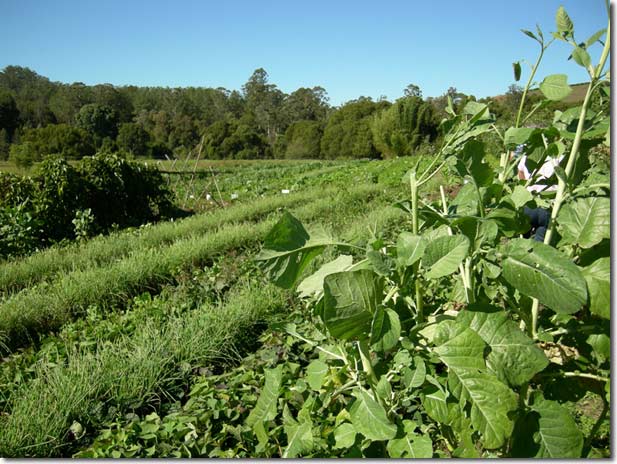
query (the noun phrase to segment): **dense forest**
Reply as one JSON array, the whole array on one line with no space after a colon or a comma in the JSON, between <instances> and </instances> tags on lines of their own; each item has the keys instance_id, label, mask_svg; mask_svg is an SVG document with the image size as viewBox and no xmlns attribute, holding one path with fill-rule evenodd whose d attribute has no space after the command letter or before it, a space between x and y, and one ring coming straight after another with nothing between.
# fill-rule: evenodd
<instances>
[{"instance_id":1,"label":"dense forest","mask_svg":"<svg viewBox=\"0 0 617 464\"><path fill-rule=\"evenodd\" d=\"M288 94L269 82L267 72L261 68L254 71L240 91L221 88L190 87L183 88L122 86L107 84L89 86L78 82L70 84L54 82L25 67L7 66L0 74L0 161L9 159L22 166L28 166L51 154L59 154L68 159L78 159L99 152L119 153L127 157L168 158L182 157L199 145L204 159L321 158L385 158L412 154L438 137L437 125L445 115L448 97L459 107L476 97L459 92L451 86L442 96L423 98L421 89L412 83L404 89L400 98L393 102L362 97L335 107L330 105L326 90L319 86L298 89ZM522 89L514 83L503 96L479 100L490 103L493 114L506 124L517 111ZM533 105L535 99L529 98L526 104Z\"/></svg>"}]
</instances>

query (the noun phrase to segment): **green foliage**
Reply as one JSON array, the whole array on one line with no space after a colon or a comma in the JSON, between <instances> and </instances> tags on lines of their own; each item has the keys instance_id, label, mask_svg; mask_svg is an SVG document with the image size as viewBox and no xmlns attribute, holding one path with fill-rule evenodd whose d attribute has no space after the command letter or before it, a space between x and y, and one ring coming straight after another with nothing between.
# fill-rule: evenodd
<instances>
[{"instance_id":1,"label":"green foliage","mask_svg":"<svg viewBox=\"0 0 617 464\"><path fill-rule=\"evenodd\" d=\"M40 161L48 155L56 154L69 159L79 159L85 156L90 156L94 154L94 144L92 136L84 130L64 124L58 124L56 125L49 125L45 127L25 130L20 137L20 144L16 146L14 155L12 146L11 156L17 158L18 156L23 158L27 155L34 161Z\"/></svg>"},{"instance_id":2,"label":"green foliage","mask_svg":"<svg viewBox=\"0 0 617 464\"><path fill-rule=\"evenodd\" d=\"M557 188L551 195L551 223L543 242L515 237L529 229L521 214L524 207L548 200L528 192L511 168L514 162L502 154L498 170L486 162L485 144L479 139L494 129L494 119L486 105L470 100L457 108L450 97L445 112L451 116L440 125L444 140L437 156L422 173L417 164L402 179L410 188L411 200L398 201L397 206L411 215L412 232L402 232L394 242L375 238L350 264L346 254L324 265L298 286L298 293L306 300L309 329L304 332L288 325L287 333L309 343L322 353L318 380L312 368L310 384L326 395L345 397L343 410L335 416L351 423L335 431L335 449L346 448L355 456L432 456L436 439L447 442L448 455L455 457L504 457L579 458L589 455L593 438L607 414L609 402L608 327L600 318L609 318L610 271L608 246L610 216L608 184L600 181L592 187L593 171L587 171L589 149L605 141L608 113L600 115L588 109L593 81L583 107L557 114L551 127L539 129L519 128L518 123L502 136L504 154L522 143L534 171L548 157L568 153L556 176L544 182ZM298 279L298 259L283 261L278 257L298 251L297 240L308 241L310 237L298 221L287 215L269 233L278 240L265 242L259 258L266 269L276 268L276 276L291 273L295 277L284 282L286 289ZM418 190L446 164L466 183L449 209L443 188L440 202L428 202L420 209ZM561 404L574 394L580 397L589 391L602 396L603 410L585 437L568 408ZM549 100L560 100L570 92L565 76L548 76L539 87ZM567 41L573 37L573 25L562 7L557 14L558 37ZM592 78L598 82L609 51L607 43ZM416 433L414 421L421 422L430 435L426 443ZM303 268L323 250L316 248L302 257ZM327 385L327 372L337 372L337 384ZM553 248L552 234L558 229L563 235ZM423 404L409 407L419 395ZM287 408L291 401L283 399L281 407ZM358 436L364 437L358 449Z\"/></svg>"},{"instance_id":3,"label":"green foliage","mask_svg":"<svg viewBox=\"0 0 617 464\"><path fill-rule=\"evenodd\" d=\"M377 158L379 154L373 143L372 134L370 128L371 115L385 105L381 103L375 103L365 97L346 103L330 116L324 129L324 133L321 142L321 153L324 158L333 159L344 157L349 158Z\"/></svg>"},{"instance_id":4,"label":"green foliage","mask_svg":"<svg viewBox=\"0 0 617 464\"><path fill-rule=\"evenodd\" d=\"M116 141L119 150L129 153L134 156L148 157L151 153L150 146L150 138L149 134L141 125L134 123L125 123L120 125Z\"/></svg>"},{"instance_id":5,"label":"green foliage","mask_svg":"<svg viewBox=\"0 0 617 464\"><path fill-rule=\"evenodd\" d=\"M299 159L303 158L314 159L320 158L320 144L323 133L323 128L321 123L317 121L302 120L292 123L287 129L284 138L284 157L290 159Z\"/></svg>"},{"instance_id":6,"label":"green foliage","mask_svg":"<svg viewBox=\"0 0 617 464\"><path fill-rule=\"evenodd\" d=\"M85 105L81 108L76 116L76 125L92 135L98 147L101 144L103 139L107 137L115 139L117 135L119 118L115 110L109 106L95 103Z\"/></svg>"},{"instance_id":7,"label":"green foliage","mask_svg":"<svg viewBox=\"0 0 617 464\"><path fill-rule=\"evenodd\" d=\"M410 96L398 100L395 104L375 115L371 125L374 143L378 151L385 157L406 156L411 155L421 143L435 140L437 133L437 123L433 111L433 106L423 100L418 96Z\"/></svg>"}]
</instances>

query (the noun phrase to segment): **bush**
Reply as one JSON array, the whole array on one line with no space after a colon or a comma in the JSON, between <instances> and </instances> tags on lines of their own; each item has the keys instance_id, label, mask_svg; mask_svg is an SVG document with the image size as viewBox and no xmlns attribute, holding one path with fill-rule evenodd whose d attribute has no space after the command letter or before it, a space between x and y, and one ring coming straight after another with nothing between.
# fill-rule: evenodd
<instances>
[{"instance_id":1,"label":"bush","mask_svg":"<svg viewBox=\"0 0 617 464\"><path fill-rule=\"evenodd\" d=\"M0 207L0 258L15 257L29 253L36 248L39 242L40 232L40 222L33 216L26 203L23 203L16 206L8 206Z\"/></svg>"}]
</instances>

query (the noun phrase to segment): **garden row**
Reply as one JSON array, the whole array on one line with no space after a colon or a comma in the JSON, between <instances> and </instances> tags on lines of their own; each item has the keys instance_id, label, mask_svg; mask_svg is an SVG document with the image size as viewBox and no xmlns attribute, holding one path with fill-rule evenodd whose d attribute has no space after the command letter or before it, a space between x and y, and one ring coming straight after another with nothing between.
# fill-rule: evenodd
<instances>
[{"instance_id":1,"label":"garden row","mask_svg":"<svg viewBox=\"0 0 617 464\"><path fill-rule=\"evenodd\" d=\"M98 309L90 308L85 318L65 325L60 335L46 339L39 351L32 350L12 355L3 366L6 371L30 373L20 382L6 386L3 390L11 392L4 402L3 434L0 438L0 454L7 456L39 456L66 455L67 451L88 443L93 434L104 422L128 412L158 410L165 404L181 398L186 379L198 369L236 357L235 353L254 342L253 331L277 313L287 313L291 302L286 294L260 282L251 263L228 255L217 261L232 269L230 287L214 299L207 281L211 274L206 270L195 275L178 288L189 287L189 291L175 290L170 286L163 296L152 298L139 297L125 312L108 312L100 301L92 301ZM360 188L336 201L328 200L311 207L300 208L296 213L306 218L318 218L318 223L345 231L345 237L360 239L371 234L368 224L383 230L395 221L400 222L401 212L395 209L384 209L383 195L374 196L371 188ZM252 250L273 223L266 220L235 239L234 245L228 242L217 249L217 254L232 250ZM184 267L197 268L205 262L184 255Z\"/></svg>"}]
</instances>

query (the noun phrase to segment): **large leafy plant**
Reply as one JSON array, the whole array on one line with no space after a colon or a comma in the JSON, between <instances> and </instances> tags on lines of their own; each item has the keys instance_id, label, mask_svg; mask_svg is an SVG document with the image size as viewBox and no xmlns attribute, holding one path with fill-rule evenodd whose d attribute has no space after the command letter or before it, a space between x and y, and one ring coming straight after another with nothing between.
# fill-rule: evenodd
<instances>
[{"instance_id":1,"label":"large leafy plant","mask_svg":"<svg viewBox=\"0 0 617 464\"><path fill-rule=\"evenodd\" d=\"M589 167L589 151L599 144L610 144L608 106L590 110L593 94L607 92L608 74L604 69L610 48L610 24L582 43L575 40L573 23L562 7L556 15L557 31L548 43L541 30L523 32L540 45L540 53L527 82L515 125L501 134L487 105L469 101L459 114L449 104L449 118L442 122L443 143L439 153L425 171L412 168L404 178L411 195L396 205L411 214L412 230L402 232L393 243L375 239L365 250L337 240L320 231L309 231L287 212L268 234L257 260L273 283L286 288L297 286L298 295L305 300L312 326L309 333L301 333L294 324L287 327L288 334L314 346L318 357L299 371L304 388L295 387L301 399L292 404L280 397L282 367L268 372L262 393L247 421L263 444L268 443L268 429L281 413L289 440L282 456L310 455L318 438L329 444L333 455L362 456L418 457L445 456L467 457L492 456L573 458L593 455L593 438L608 413L610 397L610 345L608 321L610 314L610 189L607 175ZM551 101L563 100L571 91L565 75L548 75L538 86L545 99L523 116L524 102L547 47L556 39L573 45L571 58L589 72L590 82L582 105L556 114L547 128L521 127L529 116ZM442 188L440 202L421 202L421 187L439 170L446 168L457 174L464 184L450 204ZM566 405L588 392L601 396L603 407L593 428L584 437ZM549 206L552 218L543 244L524 237L530 228L523 207ZM546 158L564 157L554 176L544 182L557 188L535 196L527 190ZM504 144L499 168L494 171L486 161L482 135L495 130ZM523 144L532 178L527 181L517 180L511 150ZM305 269L329 246L346 251L298 283ZM593 66L588 49L598 43L603 47L598 63ZM515 79L521 78L521 65L514 63ZM334 424L322 420L335 410Z\"/></svg>"}]
</instances>

